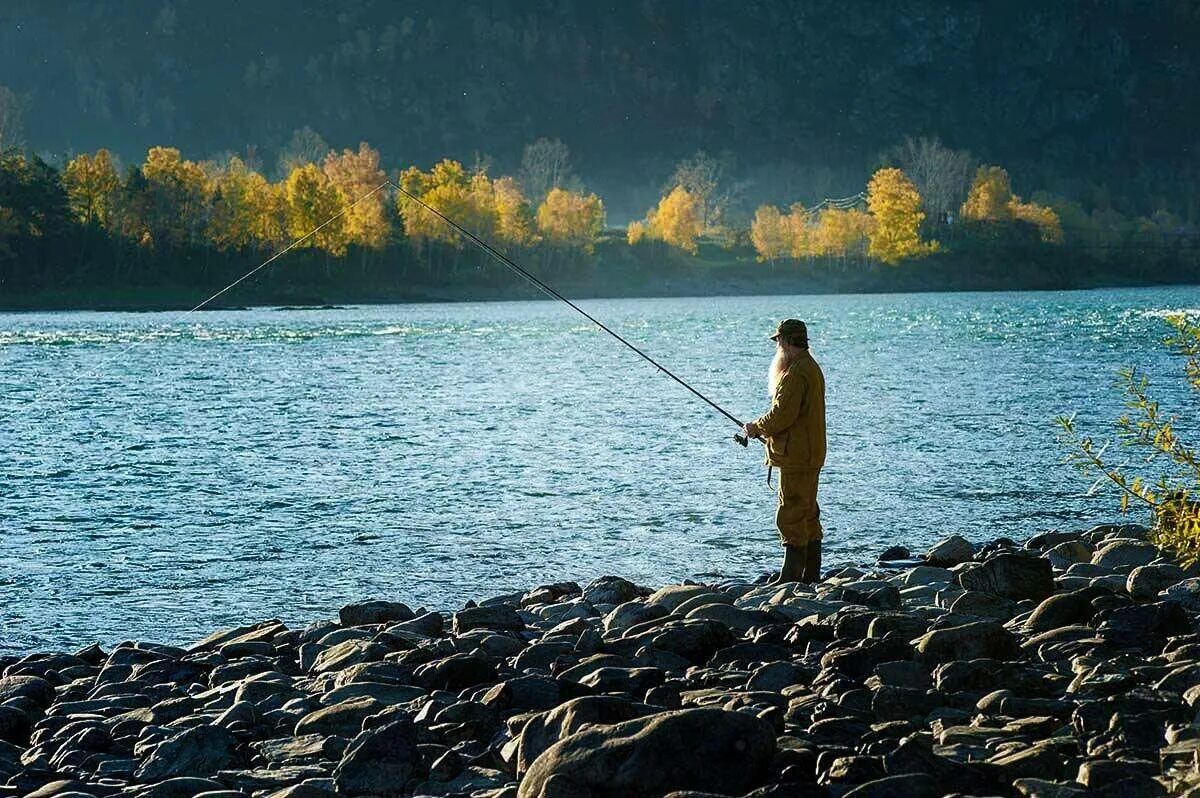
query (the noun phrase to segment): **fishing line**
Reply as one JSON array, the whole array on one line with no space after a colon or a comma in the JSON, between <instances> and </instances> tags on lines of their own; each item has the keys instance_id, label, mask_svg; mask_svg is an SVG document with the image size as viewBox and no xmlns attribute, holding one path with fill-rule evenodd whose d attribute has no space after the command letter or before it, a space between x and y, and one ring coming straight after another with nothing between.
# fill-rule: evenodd
<instances>
[{"instance_id":1,"label":"fishing line","mask_svg":"<svg viewBox=\"0 0 1200 798\"><path fill-rule=\"evenodd\" d=\"M564 303L669 377L731 421L740 427L744 426L743 422L650 356L611 328L519 265L481 238L392 181L392 187L409 199L433 214L495 259L551 297ZM746 437L735 434L734 439L743 446L747 445Z\"/></svg>"}]
</instances>

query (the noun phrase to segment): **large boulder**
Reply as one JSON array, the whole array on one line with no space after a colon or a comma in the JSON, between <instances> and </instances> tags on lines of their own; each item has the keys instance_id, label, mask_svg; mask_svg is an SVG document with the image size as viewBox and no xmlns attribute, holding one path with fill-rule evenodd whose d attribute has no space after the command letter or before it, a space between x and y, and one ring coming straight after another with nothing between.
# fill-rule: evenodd
<instances>
[{"instance_id":1,"label":"large boulder","mask_svg":"<svg viewBox=\"0 0 1200 798\"><path fill-rule=\"evenodd\" d=\"M490 606L482 606L465 609L455 613L452 618L452 634L459 635L475 629L486 629L496 631L519 631L525 628L525 623L513 608L502 604Z\"/></svg>"},{"instance_id":2,"label":"large boulder","mask_svg":"<svg viewBox=\"0 0 1200 798\"><path fill-rule=\"evenodd\" d=\"M971 561L975 554L974 546L961 535L954 534L938 542L926 553L925 558L928 563L935 566L951 566Z\"/></svg>"},{"instance_id":3,"label":"large boulder","mask_svg":"<svg viewBox=\"0 0 1200 798\"><path fill-rule=\"evenodd\" d=\"M962 571L957 577L961 588L989 593L1017 601L1028 599L1040 601L1054 593L1053 569L1045 558L1015 554L1001 554L991 558L979 566Z\"/></svg>"},{"instance_id":4,"label":"large boulder","mask_svg":"<svg viewBox=\"0 0 1200 798\"><path fill-rule=\"evenodd\" d=\"M587 796L591 798L656 798L674 790L696 790L739 795L759 784L766 776L775 752L775 732L769 723L750 714L713 709L688 709L661 713L605 727L587 729L560 740L541 754L533 763L520 785L519 798L554 798L558 796Z\"/></svg>"},{"instance_id":5,"label":"large boulder","mask_svg":"<svg viewBox=\"0 0 1200 798\"><path fill-rule=\"evenodd\" d=\"M415 618L415 614L407 605L397 602L380 601L376 600L355 603L342 607L339 612L340 623L344 626L356 626L410 621Z\"/></svg>"},{"instance_id":6,"label":"large boulder","mask_svg":"<svg viewBox=\"0 0 1200 798\"><path fill-rule=\"evenodd\" d=\"M234 764L237 741L229 731L219 726L205 725L184 730L166 739L155 747L136 772L137 779L142 782L155 782L179 776L205 777L230 767Z\"/></svg>"},{"instance_id":7,"label":"large boulder","mask_svg":"<svg viewBox=\"0 0 1200 798\"><path fill-rule=\"evenodd\" d=\"M614 696L587 696L568 701L551 710L535 715L524 724L518 741L517 764L518 774L525 774L535 759L553 744L590 725L610 725L649 715L655 712L651 707Z\"/></svg>"},{"instance_id":8,"label":"large boulder","mask_svg":"<svg viewBox=\"0 0 1200 798\"><path fill-rule=\"evenodd\" d=\"M946 628L932 630L913 641L918 658L929 666L959 660L988 659L1003 660L1017 655L1019 648L1016 638L999 622L987 620Z\"/></svg>"},{"instance_id":9,"label":"large boulder","mask_svg":"<svg viewBox=\"0 0 1200 798\"><path fill-rule=\"evenodd\" d=\"M1150 565L1138 566L1131 571L1126 582L1126 590L1134 600L1149 600L1155 598L1162 591L1181 581L1186 577L1183 569L1172 563L1160 563Z\"/></svg>"},{"instance_id":10,"label":"large boulder","mask_svg":"<svg viewBox=\"0 0 1200 798\"><path fill-rule=\"evenodd\" d=\"M1025 622L1025 631L1030 634L1037 634L1062 627L1089 622L1096 610L1092 603L1097 594L1095 589L1085 588L1073 592L1054 595L1043 600Z\"/></svg>"},{"instance_id":11,"label":"large boulder","mask_svg":"<svg viewBox=\"0 0 1200 798\"><path fill-rule=\"evenodd\" d=\"M1157 547L1150 543L1138 540L1124 539L1118 539L1107 543L1096 551L1091 560L1092 564L1109 569L1130 569L1149 564L1159 557L1161 553Z\"/></svg>"},{"instance_id":12,"label":"large boulder","mask_svg":"<svg viewBox=\"0 0 1200 798\"><path fill-rule=\"evenodd\" d=\"M387 796L403 794L406 783L413 773L420 756L417 746L417 730L409 720L398 720L380 727L363 731L352 740L332 775L338 794Z\"/></svg>"},{"instance_id":13,"label":"large boulder","mask_svg":"<svg viewBox=\"0 0 1200 798\"><path fill-rule=\"evenodd\" d=\"M628 601L644 597L649 594L649 590L640 587L618 576L603 576L594 580L583 589L583 599L593 605L605 604L610 605L618 605Z\"/></svg>"}]
</instances>

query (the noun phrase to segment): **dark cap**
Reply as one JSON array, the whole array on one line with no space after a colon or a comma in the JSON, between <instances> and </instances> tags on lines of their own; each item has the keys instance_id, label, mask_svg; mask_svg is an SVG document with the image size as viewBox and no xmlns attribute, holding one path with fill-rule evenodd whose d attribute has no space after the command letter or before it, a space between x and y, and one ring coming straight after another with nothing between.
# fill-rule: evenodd
<instances>
[{"instance_id":1,"label":"dark cap","mask_svg":"<svg viewBox=\"0 0 1200 798\"><path fill-rule=\"evenodd\" d=\"M771 340L776 340L782 336L790 339L794 339L798 338L804 341L808 341L808 336L806 324L802 321L797 319L785 319L779 323L777 329L770 337Z\"/></svg>"}]
</instances>

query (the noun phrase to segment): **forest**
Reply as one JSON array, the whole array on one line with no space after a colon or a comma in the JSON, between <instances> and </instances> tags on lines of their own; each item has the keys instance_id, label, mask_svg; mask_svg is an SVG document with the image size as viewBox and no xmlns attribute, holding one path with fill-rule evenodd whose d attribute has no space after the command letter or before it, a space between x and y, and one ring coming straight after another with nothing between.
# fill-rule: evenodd
<instances>
[{"instance_id":1,"label":"forest","mask_svg":"<svg viewBox=\"0 0 1200 798\"><path fill-rule=\"evenodd\" d=\"M857 2L694 4L661 0L617 3L477 1L456 4L362 0L299 8L275 0L235 5L224 0L139 0L107 6L13 0L0 16L0 306L172 305L235 278L295 242L285 261L244 286L245 301L494 297L513 295L511 286L441 222L404 199L407 190L545 274L582 293L1063 287L1195 280L1200 227L1200 148L1197 144L1200 6L1168 0L1000 4L909 1L898 14Z\"/></svg>"}]
</instances>

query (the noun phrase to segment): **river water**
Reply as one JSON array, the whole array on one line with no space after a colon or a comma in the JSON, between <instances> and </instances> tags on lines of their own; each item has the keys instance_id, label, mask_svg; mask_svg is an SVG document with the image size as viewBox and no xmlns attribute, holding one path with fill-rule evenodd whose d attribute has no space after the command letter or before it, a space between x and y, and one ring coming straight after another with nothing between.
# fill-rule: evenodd
<instances>
[{"instance_id":1,"label":"river water","mask_svg":"<svg viewBox=\"0 0 1200 798\"><path fill-rule=\"evenodd\" d=\"M275 616L296 624L333 614L348 601L380 597L439 609L539 583L614 573L650 585L689 577L758 576L780 557L760 450L734 446L733 425L558 303L514 302L206 312L180 319L178 313L0 313L0 650L65 649L132 638L183 643L222 626ZM1165 407L1191 412L1180 359L1160 345L1169 312L1200 307L1200 288L1072 292L595 300L580 303L741 418L763 412L772 346L766 336L781 316L805 318L828 383L829 454L821 493L828 562L868 562L894 542L920 549L950 531L978 539L1115 520L1112 496L1087 497L1088 484L1064 464L1053 418L1071 411L1098 436L1122 410L1114 372L1125 363L1146 368Z\"/></svg>"}]
</instances>

